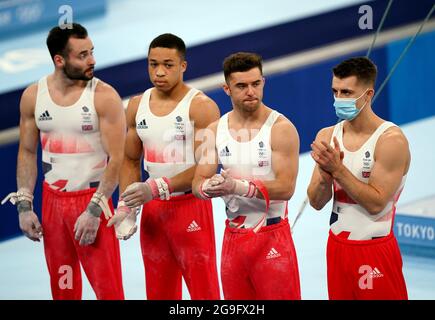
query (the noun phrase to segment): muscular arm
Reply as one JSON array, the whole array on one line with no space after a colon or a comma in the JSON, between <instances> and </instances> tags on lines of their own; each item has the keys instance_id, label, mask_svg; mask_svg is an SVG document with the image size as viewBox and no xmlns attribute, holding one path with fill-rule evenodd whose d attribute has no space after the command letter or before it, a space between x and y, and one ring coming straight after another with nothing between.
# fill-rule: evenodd
<instances>
[{"instance_id":1,"label":"muscular arm","mask_svg":"<svg viewBox=\"0 0 435 320\"><path fill-rule=\"evenodd\" d=\"M136 131L136 123L135 119L141 96L137 96L130 99L126 111L127 133L125 145L125 150L121 167L120 172L119 194L121 195L132 183L141 181L141 165L140 163L143 151L142 143ZM113 225L118 239L128 240L137 230L136 219L138 211L129 209L123 202L119 201L116 213L109 221L107 225L109 227Z\"/></svg>"},{"instance_id":2,"label":"muscular arm","mask_svg":"<svg viewBox=\"0 0 435 320\"><path fill-rule=\"evenodd\" d=\"M23 93L20 104L20 138L17 165L17 182L18 190L25 191L30 194L33 194L37 176L37 155L38 137L39 131L36 125L34 115L37 91L37 84L28 87ZM20 229L31 240L39 242L43 234L42 227L37 216L33 211L31 201L18 199L17 207L19 214L18 216Z\"/></svg>"},{"instance_id":3,"label":"muscular arm","mask_svg":"<svg viewBox=\"0 0 435 320\"><path fill-rule=\"evenodd\" d=\"M119 173L123 157L124 149L126 128L124 111L120 97L113 88L101 82L96 87L94 101L96 110L98 115L101 138L103 147L109 157L109 161L98 186L97 192L104 195L106 198L110 198L119 181ZM74 227L75 239L78 240L80 245L84 246L92 244L95 240L100 223L100 217L102 207L91 200L87 208L77 219Z\"/></svg>"},{"instance_id":4,"label":"muscular arm","mask_svg":"<svg viewBox=\"0 0 435 320\"><path fill-rule=\"evenodd\" d=\"M375 162L370 175L368 183L360 182L343 164L339 165L337 169L332 172L334 178L352 199L367 210L371 214L375 215L382 211L390 200L391 201L402 180L403 175L406 174L410 160L410 154L407 140L399 128L391 128L380 137L376 146L375 153Z\"/></svg>"},{"instance_id":5,"label":"muscular arm","mask_svg":"<svg viewBox=\"0 0 435 320\"><path fill-rule=\"evenodd\" d=\"M127 133L124 156L121 169L120 178L120 194L126 190L127 186L135 182L141 182L141 159L143 152L143 145L136 131L136 122L135 118L140 101L141 96L137 96L130 99L126 112L127 124L128 129Z\"/></svg>"},{"instance_id":6,"label":"muscular arm","mask_svg":"<svg viewBox=\"0 0 435 320\"><path fill-rule=\"evenodd\" d=\"M104 172L97 191L103 194L109 199L117 186L119 174L123 158L125 142L126 126L124 111L121 99L115 90L108 85L100 82L97 87L95 94L95 105L98 116L103 147L108 154L109 158L108 164Z\"/></svg>"},{"instance_id":7,"label":"muscular arm","mask_svg":"<svg viewBox=\"0 0 435 320\"><path fill-rule=\"evenodd\" d=\"M272 160L271 169L276 177L272 180L265 180L259 179L268 191L269 198L273 200L289 200L294 192L298 168L299 146L299 138L296 129L290 121L284 117L280 117L273 126L271 137ZM234 194L251 197L255 194L250 194L252 185L245 180L236 179L232 178L228 172L224 171L214 177L217 167L217 157L215 143L213 138L213 142L208 144L207 151L207 157L203 156L201 162L198 166L194 181L194 190L196 195L199 196L199 188L204 180L213 176L210 184L207 184L206 188L202 189L208 196L215 197L230 194ZM214 137L216 132L217 122L209 127ZM262 194L258 191L256 197L262 198Z\"/></svg>"},{"instance_id":8,"label":"muscular arm","mask_svg":"<svg viewBox=\"0 0 435 320\"><path fill-rule=\"evenodd\" d=\"M197 137L199 144L197 150L196 148L195 156L197 163L195 172L194 177L192 183L192 191L195 196L199 198L203 198L200 194L199 189L204 180L212 177L216 173L218 166L218 158L215 145L216 141L216 135L217 127L219 120L217 120L210 124L206 129L199 131Z\"/></svg>"},{"instance_id":9,"label":"muscular arm","mask_svg":"<svg viewBox=\"0 0 435 320\"><path fill-rule=\"evenodd\" d=\"M194 125L194 150L195 154L200 151L203 135L205 130L210 124L219 119L220 115L219 109L217 105L213 100L201 93L200 92L192 101L190 109L190 118ZM197 166L196 164L188 169L171 178L171 185L175 192L190 190L192 187L192 181L194 177ZM215 174L216 168L214 172Z\"/></svg>"},{"instance_id":10,"label":"muscular arm","mask_svg":"<svg viewBox=\"0 0 435 320\"><path fill-rule=\"evenodd\" d=\"M310 203L311 206L317 210L321 210L330 200L332 197L332 187L333 179L331 175L320 168L316 163L307 192ZM329 127L321 130L318 133L315 140L320 143L320 141L330 141L333 131L333 127Z\"/></svg>"},{"instance_id":11,"label":"muscular arm","mask_svg":"<svg viewBox=\"0 0 435 320\"><path fill-rule=\"evenodd\" d=\"M272 128L271 138L272 160L272 169L275 175L275 179L268 181L262 181L268 191L269 196L271 200L289 200L294 193L298 171L299 147L299 137L296 129L290 121L282 116L281 115ZM262 198L261 193L257 193L257 197Z\"/></svg>"},{"instance_id":12,"label":"muscular arm","mask_svg":"<svg viewBox=\"0 0 435 320\"><path fill-rule=\"evenodd\" d=\"M28 87L23 93L20 104L20 135L17 165L17 183L18 189L25 188L31 193L33 193L37 177L37 152L39 131L36 125L35 120L34 113L36 101L37 86L36 84Z\"/></svg>"}]
</instances>

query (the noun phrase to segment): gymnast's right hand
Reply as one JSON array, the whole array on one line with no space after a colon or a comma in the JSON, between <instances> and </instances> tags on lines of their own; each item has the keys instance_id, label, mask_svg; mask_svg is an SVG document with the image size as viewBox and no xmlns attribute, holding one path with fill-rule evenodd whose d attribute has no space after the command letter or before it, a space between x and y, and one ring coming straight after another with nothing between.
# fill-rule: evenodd
<instances>
[{"instance_id":1,"label":"gymnast's right hand","mask_svg":"<svg viewBox=\"0 0 435 320\"><path fill-rule=\"evenodd\" d=\"M115 230L117 238L121 240L126 240L130 238L137 230L136 219L138 211L136 207L132 209L126 206L125 202L121 199L118 203L118 207L115 214L108 222L107 227L114 225Z\"/></svg>"}]
</instances>

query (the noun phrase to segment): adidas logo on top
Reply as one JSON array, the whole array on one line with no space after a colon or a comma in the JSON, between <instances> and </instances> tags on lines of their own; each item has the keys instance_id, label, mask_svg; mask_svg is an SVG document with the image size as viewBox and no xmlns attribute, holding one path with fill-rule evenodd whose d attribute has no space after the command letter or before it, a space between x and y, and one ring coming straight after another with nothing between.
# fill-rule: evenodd
<instances>
[{"instance_id":1,"label":"adidas logo on top","mask_svg":"<svg viewBox=\"0 0 435 320\"><path fill-rule=\"evenodd\" d=\"M227 146L220 151L220 156L222 157L231 156L231 152L229 150L228 146Z\"/></svg>"},{"instance_id":2,"label":"adidas logo on top","mask_svg":"<svg viewBox=\"0 0 435 320\"><path fill-rule=\"evenodd\" d=\"M195 220L193 220L190 224L186 230L188 231L186 232L192 232L201 230L201 227L197 224Z\"/></svg>"},{"instance_id":3,"label":"adidas logo on top","mask_svg":"<svg viewBox=\"0 0 435 320\"><path fill-rule=\"evenodd\" d=\"M379 270L376 266L371 273L370 276L373 278L379 278L384 276Z\"/></svg>"},{"instance_id":4,"label":"adidas logo on top","mask_svg":"<svg viewBox=\"0 0 435 320\"><path fill-rule=\"evenodd\" d=\"M45 112L40 115L38 119L40 120L38 121L52 120L52 118L49 113L47 109Z\"/></svg>"},{"instance_id":5,"label":"adidas logo on top","mask_svg":"<svg viewBox=\"0 0 435 320\"><path fill-rule=\"evenodd\" d=\"M281 255L276 249L272 247L268 254L266 255L266 259L268 259L277 258L281 256Z\"/></svg>"},{"instance_id":6,"label":"adidas logo on top","mask_svg":"<svg viewBox=\"0 0 435 320\"><path fill-rule=\"evenodd\" d=\"M146 120L144 119L139 123L137 124L137 128L140 129L147 129L148 127L146 123Z\"/></svg>"}]
</instances>

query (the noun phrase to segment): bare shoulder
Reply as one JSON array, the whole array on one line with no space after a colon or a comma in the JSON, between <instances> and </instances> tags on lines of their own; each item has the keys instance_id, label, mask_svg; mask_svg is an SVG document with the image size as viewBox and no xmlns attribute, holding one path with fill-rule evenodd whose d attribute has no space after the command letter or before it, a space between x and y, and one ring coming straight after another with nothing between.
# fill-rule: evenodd
<instances>
[{"instance_id":1,"label":"bare shoulder","mask_svg":"<svg viewBox=\"0 0 435 320\"><path fill-rule=\"evenodd\" d=\"M280 115L276 120L273 125L272 128L272 136L281 135L281 134L297 136L299 139L299 136L296 128L292 122L286 117L284 115Z\"/></svg>"},{"instance_id":2,"label":"bare shoulder","mask_svg":"<svg viewBox=\"0 0 435 320\"><path fill-rule=\"evenodd\" d=\"M384 131L384 132L380 137L380 141L383 140L390 140L399 141L404 142L402 141L407 141L407 139L400 127L396 126L393 126Z\"/></svg>"},{"instance_id":3,"label":"bare shoulder","mask_svg":"<svg viewBox=\"0 0 435 320\"><path fill-rule=\"evenodd\" d=\"M38 84L36 83L34 83L30 85L23 91L23 96L32 97L36 98L38 88Z\"/></svg>"},{"instance_id":4,"label":"bare shoulder","mask_svg":"<svg viewBox=\"0 0 435 320\"><path fill-rule=\"evenodd\" d=\"M321 141L325 141L329 142L331 140L332 136L335 126L328 126L330 127L321 128L323 129L319 130L316 136L316 140Z\"/></svg>"},{"instance_id":5,"label":"bare shoulder","mask_svg":"<svg viewBox=\"0 0 435 320\"><path fill-rule=\"evenodd\" d=\"M193 98L192 101L192 105L205 105L209 104L212 105L216 105L216 103L212 99L202 92L198 92Z\"/></svg>"},{"instance_id":6,"label":"bare shoulder","mask_svg":"<svg viewBox=\"0 0 435 320\"><path fill-rule=\"evenodd\" d=\"M385 168L403 168L403 174L406 174L408 171L411 159L411 155L407 138L399 127L395 126L389 128L382 133L378 140L376 144L375 151L375 155L374 155L376 163L382 162Z\"/></svg>"},{"instance_id":7,"label":"bare shoulder","mask_svg":"<svg viewBox=\"0 0 435 320\"><path fill-rule=\"evenodd\" d=\"M384 149L392 151L395 150L405 150L409 149L408 141L402 130L398 126L394 126L389 128L380 136L375 149Z\"/></svg>"},{"instance_id":8,"label":"bare shoulder","mask_svg":"<svg viewBox=\"0 0 435 320\"><path fill-rule=\"evenodd\" d=\"M198 92L192 100L190 107L189 113L191 120L195 121L198 125L198 127L206 127L212 122L220 118L220 112L218 107L214 100L213 100L202 92Z\"/></svg>"},{"instance_id":9,"label":"bare shoulder","mask_svg":"<svg viewBox=\"0 0 435 320\"><path fill-rule=\"evenodd\" d=\"M134 111L134 113L136 113L139 105L141 101L143 94L139 94L141 95L137 95L130 97L130 98L128 102L127 111L128 112Z\"/></svg>"},{"instance_id":10,"label":"bare shoulder","mask_svg":"<svg viewBox=\"0 0 435 320\"><path fill-rule=\"evenodd\" d=\"M138 109L142 98L143 94L142 94L131 97L130 99L129 99L126 111L126 114L127 122L129 126L136 125L135 120Z\"/></svg>"},{"instance_id":11,"label":"bare shoulder","mask_svg":"<svg viewBox=\"0 0 435 320\"><path fill-rule=\"evenodd\" d=\"M213 100L202 92L197 93L192 100L191 105L191 110L194 112L203 112L207 110L218 110L218 107L214 100Z\"/></svg>"},{"instance_id":12,"label":"bare shoulder","mask_svg":"<svg viewBox=\"0 0 435 320\"><path fill-rule=\"evenodd\" d=\"M95 89L95 98L101 99L104 100L108 98L117 98L121 99L117 91L110 85L101 80L99 80Z\"/></svg>"},{"instance_id":13,"label":"bare shoulder","mask_svg":"<svg viewBox=\"0 0 435 320\"><path fill-rule=\"evenodd\" d=\"M271 132L271 146L273 150L299 150L299 143L300 145L299 136L296 128L294 125L289 119L282 115L280 115L276 120L272 127Z\"/></svg>"},{"instance_id":14,"label":"bare shoulder","mask_svg":"<svg viewBox=\"0 0 435 320\"><path fill-rule=\"evenodd\" d=\"M108 115L110 114L114 116L123 110L123 106L122 101L118 93L113 87L106 83L100 80L97 84L96 89L95 87L94 103L97 113L102 116Z\"/></svg>"},{"instance_id":15,"label":"bare shoulder","mask_svg":"<svg viewBox=\"0 0 435 320\"><path fill-rule=\"evenodd\" d=\"M23 91L21 98L20 105L20 109L21 113L29 113L33 114L35 108L37 95L38 85L37 83L34 83L30 85Z\"/></svg>"}]
</instances>

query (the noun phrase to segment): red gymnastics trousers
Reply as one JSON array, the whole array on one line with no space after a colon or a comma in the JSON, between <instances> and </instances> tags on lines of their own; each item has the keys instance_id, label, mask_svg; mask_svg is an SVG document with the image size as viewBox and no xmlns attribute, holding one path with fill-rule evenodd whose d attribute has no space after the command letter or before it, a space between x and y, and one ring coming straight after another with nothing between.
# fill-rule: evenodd
<instances>
[{"instance_id":1,"label":"red gymnastics trousers","mask_svg":"<svg viewBox=\"0 0 435 320\"><path fill-rule=\"evenodd\" d=\"M234 300L269 300L273 299L280 300L301 300L300 285L297 258L287 218L275 224L261 227L256 234L250 229L234 228L230 227L228 219L223 242L221 272L223 290L225 299Z\"/></svg>"},{"instance_id":2,"label":"red gymnastics trousers","mask_svg":"<svg viewBox=\"0 0 435 320\"><path fill-rule=\"evenodd\" d=\"M70 192L60 192L51 188L44 181L43 188L42 215L43 239L46 260L49 272L53 299L60 299L77 300L82 298L82 284L80 263L98 299L124 299L121 268L119 244L115 234L114 228L106 228L107 221L102 214L98 231L95 242L91 245L85 246L80 246L78 241L74 239L73 229L77 219L86 208L96 188ZM108 202L113 213L112 200Z\"/></svg>"},{"instance_id":3,"label":"red gymnastics trousers","mask_svg":"<svg viewBox=\"0 0 435 320\"><path fill-rule=\"evenodd\" d=\"M182 298L182 276L185 280L191 299L196 300L200 299L215 300L220 299L216 262L216 253L212 206L210 200L203 200L195 198L192 193L184 195L174 196L169 200L153 200L143 205L140 233L141 246L145 269L147 299L154 300L178 300Z\"/></svg>"},{"instance_id":4,"label":"red gymnastics trousers","mask_svg":"<svg viewBox=\"0 0 435 320\"><path fill-rule=\"evenodd\" d=\"M402 261L399 246L392 231L388 236L371 240L350 240L334 235L330 230L327 248L327 263L328 285L329 298L334 300L337 299L341 300L346 299L369 300L379 299L386 300L398 299L403 300L408 299L406 285L402 271Z\"/></svg>"}]
</instances>

